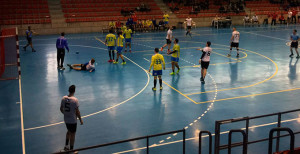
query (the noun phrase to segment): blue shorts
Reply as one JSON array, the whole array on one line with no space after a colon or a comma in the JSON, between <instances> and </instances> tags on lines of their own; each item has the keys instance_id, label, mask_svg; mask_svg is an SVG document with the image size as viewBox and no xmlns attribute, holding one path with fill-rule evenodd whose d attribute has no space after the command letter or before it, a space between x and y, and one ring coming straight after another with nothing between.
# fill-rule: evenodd
<instances>
[{"instance_id":1,"label":"blue shorts","mask_svg":"<svg viewBox=\"0 0 300 154\"><path fill-rule=\"evenodd\" d=\"M179 62L179 58L171 57L171 61L175 62Z\"/></svg>"},{"instance_id":2,"label":"blue shorts","mask_svg":"<svg viewBox=\"0 0 300 154\"><path fill-rule=\"evenodd\" d=\"M170 22L166 21L165 20L164 24L168 24Z\"/></svg>"},{"instance_id":3,"label":"blue shorts","mask_svg":"<svg viewBox=\"0 0 300 154\"><path fill-rule=\"evenodd\" d=\"M126 38L125 41L127 43L131 43L131 38Z\"/></svg>"},{"instance_id":4,"label":"blue shorts","mask_svg":"<svg viewBox=\"0 0 300 154\"><path fill-rule=\"evenodd\" d=\"M161 76L162 74L162 70L153 70L152 75L153 76Z\"/></svg>"},{"instance_id":5,"label":"blue shorts","mask_svg":"<svg viewBox=\"0 0 300 154\"><path fill-rule=\"evenodd\" d=\"M119 46L117 48L117 53L122 54L123 47Z\"/></svg>"},{"instance_id":6,"label":"blue shorts","mask_svg":"<svg viewBox=\"0 0 300 154\"><path fill-rule=\"evenodd\" d=\"M111 50L115 50L115 46L108 46L108 50L110 51Z\"/></svg>"}]
</instances>

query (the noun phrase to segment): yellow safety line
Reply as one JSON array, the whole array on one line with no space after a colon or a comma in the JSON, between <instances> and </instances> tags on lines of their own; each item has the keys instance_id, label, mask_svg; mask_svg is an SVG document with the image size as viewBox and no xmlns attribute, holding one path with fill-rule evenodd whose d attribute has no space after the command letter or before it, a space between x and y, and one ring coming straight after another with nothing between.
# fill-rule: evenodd
<instances>
[{"instance_id":1,"label":"yellow safety line","mask_svg":"<svg viewBox=\"0 0 300 154\"><path fill-rule=\"evenodd\" d=\"M294 89L289 89L277 91L262 93L248 95L235 97L227 98L222 99L212 100L201 102L196 103L196 104L200 104L214 102L228 100L243 98L257 96L271 94L283 92L293 91L296 90L300 90L300 88L292 88Z\"/></svg>"}]
</instances>

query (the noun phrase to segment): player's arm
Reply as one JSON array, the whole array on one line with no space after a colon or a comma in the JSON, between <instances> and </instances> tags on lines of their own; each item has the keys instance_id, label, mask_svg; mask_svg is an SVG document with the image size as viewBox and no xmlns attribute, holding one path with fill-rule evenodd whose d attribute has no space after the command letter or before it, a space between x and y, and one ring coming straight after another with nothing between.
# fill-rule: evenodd
<instances>
[{"instance_id":1,"label":"player's arm","mask_svg":"<svg viewBox=\"0 0 300 154\"><path fill-rule=\"evenodd\" d=\"M63 101L62 99L61 103L60 110L62 114L64 114Z\"/></svg>"},{"instance_id":2,"label":"player's arm","mask_svg":"<svg viewBox=\"0 0 300 154\"><path fill-rule=\"evenodd\" d=\"M76 115L80 121L81 125L83 125L83 123L80 112L78 106L76 109Z\"/></svg>"},{"instance_id":3,"label":"player's arm","mask_svg":"<svg viewBox=\"0 0 300 154\"><path fill-rule=\"evenodd\" d=\"M169 52L169 54L176 53L178 51L176 50Z\"/></svg>"},{"instance_id":4,"label":"player's arm","mask_svg":"<svg viewBox=\"0 0 300 154\"><path fill-rule=\"evenodd\" d=\"M232 42L234 37L232 34L230 41Z\"/></svg>"},{"instance_id":5,"label":"player's arm","mask_svg":"<svg viewBox=\"0 0 300 154\"><path fill-rule=\"evenodd\" d=\"M65 42L65 46L69 53L69 49L67 40L65 40L64 44Z\"/></svg>"},{"instance_id":6,"label":"player's arm","mask_svg":"<svg viewBox=\"0 0 300 154\"><path fill-rule=\"evenodd\" d=\"M163 64L163 68L165 71L165 61L163 56L162 55L162 59L161 59Z\"/></svg>"},{"instance_id":7,"label":"player's arm","mask_svg":"<svg viewBox=\"0 0 300 154\"><path fill-rule=\"evenodd\" d=\"M151 60L150 69L149 67L149 72L150 72L152 67L154 64L154 58L152 56Z\"/></svg>"}]
</instances>

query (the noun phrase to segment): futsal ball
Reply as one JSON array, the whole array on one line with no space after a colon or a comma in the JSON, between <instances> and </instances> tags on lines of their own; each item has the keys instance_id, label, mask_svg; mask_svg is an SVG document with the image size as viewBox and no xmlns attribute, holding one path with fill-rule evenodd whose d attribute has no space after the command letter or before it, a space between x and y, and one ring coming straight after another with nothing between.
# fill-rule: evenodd
<instances>
[{"instance_id":1,"label":"futsal ball","mask_svg":"<svg viewBox=\"0 0 300 154\"><path fill-rule=\"evenodd\" d=\"M77 52L76 50L76 54L79 54L78 50Z\"/></svg>"}]
</instances>

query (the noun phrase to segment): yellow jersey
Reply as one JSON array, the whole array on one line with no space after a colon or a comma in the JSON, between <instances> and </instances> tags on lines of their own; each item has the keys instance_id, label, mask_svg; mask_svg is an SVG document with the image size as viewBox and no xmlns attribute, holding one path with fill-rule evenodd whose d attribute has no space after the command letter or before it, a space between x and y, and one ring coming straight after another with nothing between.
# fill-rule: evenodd
<instances>
[{"instance_id":1,"label":"yellow jersey","mask_svg":"<svg viewBox=\"0 0 300 154\"><path fill-rule=\"evenodd\" d=\"M151 63L150 68L151 69L153 65L153 70L157 71L158 70L162 70L162 64L165 68L165 64L164 57L162 55L157 53L158 54L153 55L151 59Z\"/></svg>"},{"instance_id":2,"label":"yellow jersey","mask_svg":"<svg viewBox=\"0 0 300 154\"><path fill-rule=\"evenodd\" d=\"M126 26L122 26L124 27L121 27L122 34L124 34L125 29L126 31Z\"/></svg>"},{"instance_id":3,"label":"yellow jersey","mask_svg":"<svg viewBox=\"0 0 300 154\"><path fill-rule=\"evenodd\" d=\"M124 32L126 40L127 39L131 38L132 30L131 29L126 29Z\"/></svg>"},{"instance_id":4,"label":"yellow jersey","mask_svg":"<svg viewBox=\"0 0 300 154\"><path fill-rule=\"evenodd\" d=\"M119 47L123 47L123 45L124 37L121 35L120 35L117 40L117 46Z\"/></svg>"},{"instance_id":5,"label":"yellow jersey","mask_svg":"<svg viewBox=\"0 0 300 154\"><path fill-rule=\"evenodd\" d=\"M180 48L179 44L175 44L173 47L173 51L175 51L176 49L177 52L172 53L172 57L177 58L179 58L180 54Z\"/></svg>"},{"instance_id":6,"label":"yellow jersey","mask_svg":"<svg viewBox=\"0 0 300 154\"><path fill-rule=\"evenodd\" d=\"M110 46L115 46L115 44L116 36L114 34L110 33L111 34L107 34L106 39L107 45Z\"/></svg>"},{"instance_id":7,"label":"yellow jersey","mask_svg":"<svg viewBox=\"0 0 300 154\"><path fill-rule=\"evenodd\" d=\"M169 15L168 14L165 14L163 15L164 21L169 21Z\"/></svg>"},{"instance_id":8,"label":"yellow jersey","mask_svg":"<svg viewBox=\"0 0 300 154\"><path fill-rule=\"evenodd\" d=\"M115 22L109 22L109 27L115 27Z\"/></svg>"},{"instance_id":9,"label":"yellow jersey","mask_svg":"<svg viewBox=\"0 0 300 154\"><path fill-rule=\"evenodd\" d=\"M146 21L147 25L147 26L151 26L152 25L152 21L148 20Z\"/></svg>"}]
</instances>

